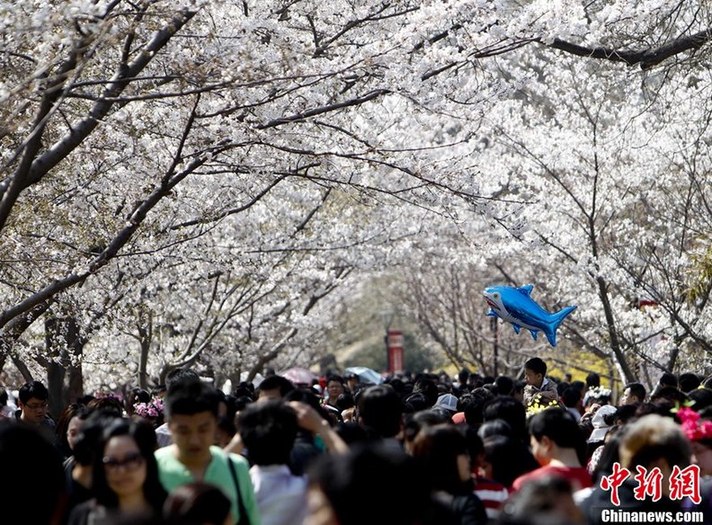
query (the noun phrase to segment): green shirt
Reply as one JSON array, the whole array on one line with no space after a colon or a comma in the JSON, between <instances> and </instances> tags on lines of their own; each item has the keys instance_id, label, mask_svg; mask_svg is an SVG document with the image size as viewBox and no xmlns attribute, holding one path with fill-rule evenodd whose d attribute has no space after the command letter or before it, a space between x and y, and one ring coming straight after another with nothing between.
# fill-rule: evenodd
<instances>
[{"instance_id":1,"label":"green shirt","mask_svg":"<svg viewBox=\"0 0 712 525\"><path fill-rule=\"evenodd\" d=\"M219 447L213 445L210 450L212 458L206 469L203 481L218 486L231 500L232 515L236 518L235 524L239 518L236 488L228 466L226 453ZM195 481L191 472L176 458L174 445L156 449L155 456L157 460L160 480L165 489L169 492L181 485ZM250 519L250 525L262 525L249 472L249 465L246 459L236 454L228 454L233 462L240 489L240 495Z\"/></svg>"}]
</instances>

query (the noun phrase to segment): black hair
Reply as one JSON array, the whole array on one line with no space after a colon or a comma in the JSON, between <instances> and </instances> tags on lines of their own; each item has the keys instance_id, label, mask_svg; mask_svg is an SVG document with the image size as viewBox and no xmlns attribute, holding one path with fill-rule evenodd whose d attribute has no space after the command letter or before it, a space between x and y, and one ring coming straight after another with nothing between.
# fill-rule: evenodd
<instances>
[{"instance_id":1,"label":"black hair","mask_svg":"<svg viewBox=\"0 0 712 525\"><path fill-rule=\"evenodd\" d=\"M471 394L466 394L459 400L462 406L462 410L464 414L465 421L469 426L476 427L480 426L483 423L484 417L483 413L486 400L483 396L479 396Z\"/></svg>"},{"instance_id":2,"label":"black hair","mask_svg":"<svg viewBox=\"0 0 712 525\"><path fill-rule=\"evenodd\" d=\"M18 390L18 398L24 405L32 398L38 399L43 401L47 401L49 397L49 391L42 382L34 380L26 383Z\"/></svg>"},{"instance_id":3,"label":"black hair","mask_svg":"<svg viewBox=\"0 0 712 525\"><path fill-rule=\"evenodd\" d=\"M546 375L547 370L547 366L545 362L541 358L537 357L533 357L528 360L524 363L524 368L532 371L538 374Z\"/></svg>"},{"instance_id":4,"label":"black hair","mask_svg":"<svg viewBox=\"0 0 712 525\"><path fill-rule=\"evenodd\" d=\"M499 435L513 437L512 427L504 419L495 419L486 422L481 425L477 431L477 435L482 439L495 435Z\"/></svg>"},{"instance_id":5,"label":"black hair","mask_svg":"<svg viewBox=\"0 0 712 525\"><path fill-rule=\"evenodd\" d=\"M433 407L413 413L407 414L404 419L403 435L406 442L412 442L415 438L422 428L439 424L448 423L452 416L447 412L438 410Z\"/></svg>"},{"instance_id":6,"label":"black hair","mask_svg":"<svg viewBox=\"0 0 712 525\"><path fill-rule=\"evenodd\" d=\"M111 411L96 410L89 413L82 426L73 450L73 456L75 461L79 464L85 466L89 466L93 465L95 456L98 450L103 430L113 420L120 417Z\"/></svg>"},{"instance_id":7,"label":"black hair","mask_svg":"<svg viewBox=\"0 0 712 525\"><path fill-rule=\"evenodd\" d=\"M424 395L428 407L433 406L435 403L440 393L437 386L437 382L432 378L422 374L415 382L413 390L413 393L420 393Z\"/></svg>"},{"instance_id":8,"label":"black hair","mask_svg":"<svg viewBox=\"0 0 712 525\"><path fill-rule=\"evenodd\" d=\"M598 373L592 372L586 376L586 386L591 387L599 387L600 385L600 376Z\"/></svg>"},{"instance_id":9,"label":"black hair","mask_svg":"<svg viewBox=\"0 0 712 525\"><path fill-rule=\"evenodd\" d=\"M196 371L190 368L181 367L172 369L168 372L165 378L165 382L166 392L170 389L172 385L182 381L200 381L200 377Z\"/></svg>"},{"instance_id":10,"label":"black hair","mask_svg":"<svg viewBox=\"0 0 712 525\"><path fill-rule=\"evenodd\" d=\"M432 490L436 491L441 490L454 495L466 494L474 488L469 484L461 480L458 468L457 457L463 454L469 455L469 448L465 435L457 426L450 424L439 424L432 426L424 426L415 438L412 447L412 454L416 459L426 477Z\"/></svg>"},{"instance_id":11,"label":"black hair","mask_svg":"<svg viewBox=\"0 0 712 525\"><path fill-rule=\"evenodd\" d=\"M573 448L575 449L581 445L583 437L577 423L571 415L571 414L563 409L552 407L541 411L535 414L530 418L528 426L529 432L538 442L545 436L552 440L558 446L564 448Z\"/></svg>"},{"instance_id":12,"label":"black hair","mask_svg":"<svg viewBox=\"0 0 712 525\"><path fill-rule=\"evenodd\" d=\"M285 377L280 375L272 375L267 377L257 386L257 392L265 390L273 390L278 389L281 397L284 397L289 392L295 389L296 387L292 381Z\"/></svg>"},{"instance_id":13,"label":"black hair","mask_svg":"<svg viewBox=\"0 0 712 525\"><path fill-rule=\"evenodd\" d=\"M183 415L193 415L204 412L209 412L218 418L220 397L216 389L209 385L199 380L186 380L177 382L170 387L166 395L164 409L168 420L176 414Z\"/></svg>"},{"instance_id":14,"label":"black hair","mask_svg":"<svg viewBox=\"0 0 712 525\"><path fill-rule=\"evenodd\" d=\"M55 432L60 450L65 457L72 455L72 451L67 438L67 432L69 424L74 417L77 417L81 420L86 420L90 414L88 408L84 405L76 403L70 403L65 408L60 415L55 428Z\"/></svg>"},{"instance_id":15,"label":"black hair","mask_svg":"<svg viewBox=\"0 0 712 525\"><path fill-rule=\"evenodd\" d=\"M248 460L254 465L284 465L289 463L291 451L299 430L296 411L282 400L268 400L268 401L251 404L238 414L237 418L241 437L246 447Z\"/></svg>"},{"instance_id":16,"label":"black hair","mask_svg":"<svg viewBox=\"0 0 712 525\"><path fill-rule=\"evenodd\" d=\"M496 419L503 419L510 425L514 437L525 442L527 438L526 415L526 408L520 401L508 396L499 396L488 401L484 406L483 415L484 421L490 421Z\"/></svg>"},{"instance_id":17,"label":"black hair","mask_svg":"<svg viewBox=\"0 0 712 525\"><path fill-rule=\"evenodd\" d=\"M343 385L345 384L345 380L341 375L337 374L331 374L327 376L326 380L327 384L332 381L336 381Z\"/></svg>"},{"instance_id":18,"label":"black hair","mask_svg":"<svg viewBox=\"0 0 712 525\"><path fill-rule=\"evenodd\" d=\"M507 502L502 518L508 520L520 520L524 522L537 523L536 518L541 517L541 523L563 523L567 520L557 520L555 516L560 512L557 508L561 503L561 499L565 497L573 498L573 490L571 481L562 476L552 475L547 475L530 480L524 484Z\"/></svg>"},{"instance_id":19,"label":"black hair","mask_svg":"<svg viewBox=\"0 0 712 525\"><path fill-rule=\"evenodd\" d=\"M353 396L351 392L345 391L337 397L336 402L336 407L341 411L351 408L355 407L355 401Z\"/></svg>"},{"instance_id":20,"label":"black hair","mask_svg":"<svg viewBox=\"0 0 712 525\"><path fill-rule=\"evenodd\" d=\"M625 385L624 390L629 389L631 394L637 397L641 402L645 400L647 394L647 390L643 384L639 382L632 382Z\"/></svg>"},{"instance_id":21,"label":"black hair","mask_svg":"<svg viewBox=\"0 0 712 525\"><path fill-rule=\"evenodd\" d=\"M390 385L383 384L368 386L358 398L357 403L360 422L371 432L380 437L393 437L397 435L401 428L404 407L400 397Z\"/></svg>"},{"instance_id":22,"label":"black hair","mask_svg":"<svg viewBox=\"0 0 712 525\"><path fill-rule=\"evenodd\" d=\"M118 496L109 486L106 475L106 467L104 463L104 452L107 444L111 438L119 436L129 436L134 440L146 466L146 476L143 488L144 497L154 510L159 513L165 500L167 493L160 480L157 462L154 454L157 444L155 432L151 424L145 420L138 418L134 419L116 418L107 423L102 432L97 449L98 453L94 459L93 466L92 489L98 503L108 508L118 508Z\"/></svg>"},{"instance_id":23,"label":"black hair","mask_svg":"<svg viewBox=\"0 0 712 525\"><path fill-rule=\"evenodd\" d=\"M581 391L575 388L569 386L569 387L565 389L561 395L561 399L565 407L575 408L581 399Z\"/></svg>"},{"instance_id":24,"label":"black hair","mask_svg":"<svg viewBox=\"0 0 712 525\"><path fill-rule=\"evenodd\" d=\"M679 374L678 379L679 389L685 393L689 393L699 387L701 383L701 378L697 374L690 372L687 372Z\"/></svg>"},{"instance_id":25,"label":"black hair","mask_svg":"<svg viewBox=\"0 0 712 525\"><path fill-rule=\"evenodd\" d=\"M708 388L697 388L688 394L689 399L694 403L692 408L698 412L711 406L712 406L712 390Z\"/></svg>"},{"instance_id":26,"label":"black hair","mask_svg":"<svg viewBox=\"0 0 712 525\"><path fill-rule=\"evenodd\" d=\"M421 411L430 408L430 406L425 396L422 392L416 392L412 393L405 398L404 407L404 412L409 413L413 413Z\"/></svg>"},{"instance_id":27,"label":"black hair","mask_svg":"<svg viewBox=\"0 0 712 525\"><path fill-rule=\"evenodd\" d=\"M665 386L669 386L678 387L678 379L676 375L672 373L668 372L664 372L658 381L659 385Z\"/></svg>"},{"instance_id":28,"label":"black hair","mask_svg":"<svg viewBox=\"0 0 712 525\"><path fill-rule=\"evenodd\" d=\"M501 483L507 487L511 487L516 478L539 467L538 463L529 450L522 442L514 438L507 436L497 435L499 436L491 436L483 439L483 444L486 461L491 464L492 470L492 479Z\"/></svg>"},{"instance_id":29,"label":"black hair","mask_svg":"<svg viewBox=\"0 0 712 525\"><path fill-rule=\"evenodd\" d=\"M310 484L317 487L324 493L332 508L340 525L362 525L366 523L374 523L374 509L378 509L377 523L408 525L419 523L431 501L428 486L413 457L384 444L373 443L366 445L356 443L344 454L335 455L327 454L322 455L310 466L308 477Z\"/></svg>"},{"instance_id":30,"label":"black hair","mask_svg":"<svg viewBox=\"0 0 712 525\"><path fill-rule=\"evenodd\" d=\"M508 376L500 375L495 379L494 383L496 387L496 393L499 395L512 395L514 388L514 380Z\"/></svg>"},{"instance_id":31,"label":"black hair","mask_svg":"<svg viewBox=\"0 0 712 525\"><path fill-rule=\"evenodd\" d=\"M651 393L651 401L656 402L656 403L662 400L667 400L673 403L683 404L689 400L688 395L679 390L677 387L671 386L662 386Z\"/></svg>"}]
</instances>

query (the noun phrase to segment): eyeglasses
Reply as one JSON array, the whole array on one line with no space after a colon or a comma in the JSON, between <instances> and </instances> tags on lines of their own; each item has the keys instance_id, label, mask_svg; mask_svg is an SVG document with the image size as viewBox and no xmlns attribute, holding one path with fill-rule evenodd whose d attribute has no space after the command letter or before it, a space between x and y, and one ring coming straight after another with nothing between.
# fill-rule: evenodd
<instances>
[{"instance_id":1,"label":"eyeglasses","mask_svg":"<svg viewBox=\"0 0 712 525\"><path fill-rule=\"evenodd\" d=\"M49 403L45 402L41 402L43 403L28 404L24 404L25 407L31 410L37 410L46 409Z\"/></svg>"},{"instance_id":2,"label":"eyeglasses","mask_svg":"<svg viewBox=\"0 0 712 525\"><path fill-rule=\"evenodd\" d=\"M107 470L116 471L123 467L128 471L132 471L137 469L144 463L145 459L139 451L127 454L123 459L120 459L108 456L102 458L102 462Z\"/></svg>"}]
</instances>

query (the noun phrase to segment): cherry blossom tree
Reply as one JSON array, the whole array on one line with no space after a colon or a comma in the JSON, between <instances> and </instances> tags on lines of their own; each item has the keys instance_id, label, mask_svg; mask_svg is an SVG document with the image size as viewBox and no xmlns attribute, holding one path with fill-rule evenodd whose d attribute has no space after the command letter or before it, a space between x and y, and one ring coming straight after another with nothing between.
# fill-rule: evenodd
<instances>
[{"instance_id":1,"label":"cherry blossom tree","mask_svg":"<svg viewBox=\"0 0 712 525\"><path fill-rule=\"evenodd\" d=\"M4 42L0 94L3 137L0 178L0 248L1 260L0 353L20 364L26 358L79 366L89 345L116 366L122 359L105 349L113 333L126 333L140 355L137 373L154 372L213 353L212 366L256 369L284 350L308 346L309 330L328 322L328 310L312 306L332 293L338 282L413 259L443 239L461 244L440 247L458 252L478 241L512 276L557 275L542 290L563 301L574 297L582 304L576 326L580 343L610 354L626 378L635 372L627 351L667 368L675 364L674 350L640 350L644 332L665 333L667 340L708 348L709 287L703 279L692 307L681 298L688 283L664 278L685 275L710 242L703 224L692 212L684 226L660 226L649 211L704 210L707 194L705 106L688 102L708 100L709 7L656 1L590 3L438 2L406 0L361 5L354 2L87 1L83 0L0 2ZM52 352L43 352L41 318L73 319L63 324L68 355L62 359L55 333ZM628 304L644 288L664 307L651 323ZM650 254L658 227L676 243L677 252ZM169 344L148 330L155 326L182 325ZM233 314L249 304L260 313L249 321ZM257 303L239 295L248 290L266 292ZM621 239L639 239L640 246L623 247ZM699 152L679 139L693 136ZM644 207L635 199L644 193L649 200Z\"/></svg>"}]
</instances>

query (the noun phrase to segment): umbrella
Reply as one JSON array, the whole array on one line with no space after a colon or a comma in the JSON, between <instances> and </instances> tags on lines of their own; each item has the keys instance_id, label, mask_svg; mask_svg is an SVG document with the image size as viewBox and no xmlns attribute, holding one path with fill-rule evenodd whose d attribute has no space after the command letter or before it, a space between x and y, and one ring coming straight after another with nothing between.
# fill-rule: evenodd
<instances>
[{"instance_id":1,"label":"umbrella","mask_svg":"<svg viewBox=\"0 0 712 525\"><path fill-rule=\"evenodd\" d=\"M383 383L383 379L381 375L373 369L367 367L358 366L354 367L349 367L345 369L345 375L354 374L358 376L360 382L366 384L379 384Z\"/></svg>"},{"instance_id":2,"label":"umbrella","mask_svg":"<svg viewBox=\"0 0 712 525\"><path fill-rule=\"evenodd\" d=\"M317 378L316 374L305 368L299 367L294 367L281 372L280 373L281 376L285 377L291 381L296 385L302 385L311 386L313 380Z\"/></svg>"}]
</instances>

